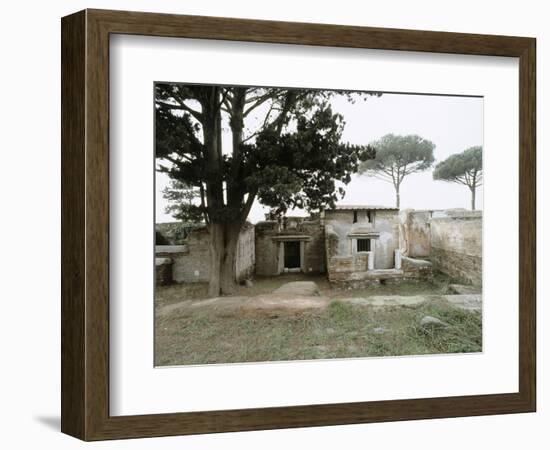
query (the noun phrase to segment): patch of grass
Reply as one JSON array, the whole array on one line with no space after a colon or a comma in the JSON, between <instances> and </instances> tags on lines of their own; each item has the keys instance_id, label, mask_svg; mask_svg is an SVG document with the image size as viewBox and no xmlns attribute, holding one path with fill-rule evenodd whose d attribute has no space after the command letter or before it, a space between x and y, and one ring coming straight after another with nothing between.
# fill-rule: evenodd
<instances>
[{"instance_id":1,"label":"patch of grass","mask_svg":"<svg viewBox=\"0 0 550 450\"><path fill-rule=\"evenodd\" d=\"M443 301L434 301L415 307L368 307L335 301L331 302L326 310L296 314L231 316L222 316L200 312L175 313L167 317L156 317L155 359L157 365L175 365L316 359L433 354L442 353L477 352L482 350L481 329L481 314L459 310ZM420 320L428 314L447 323L448 327L439 329L425 329L420 326Z\"/></svg>"}]
</instances>

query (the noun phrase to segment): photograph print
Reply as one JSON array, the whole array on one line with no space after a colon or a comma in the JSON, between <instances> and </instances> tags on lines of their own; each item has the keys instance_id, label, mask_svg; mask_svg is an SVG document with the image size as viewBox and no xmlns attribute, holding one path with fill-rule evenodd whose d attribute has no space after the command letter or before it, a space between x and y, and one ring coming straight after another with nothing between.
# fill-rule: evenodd
<instances>
[{"instance_id":1,"label":"photograph print","mask_svg":"<svg viewBox=\"0 0 550 450\"><path fill-rule=\"evenodd\" d=\"M155 158L155 366L170 366L472 353L482 353L483 96L471 96L255 86L192 84L174 81L154 84Z\"/></svg>"}]
</instances>

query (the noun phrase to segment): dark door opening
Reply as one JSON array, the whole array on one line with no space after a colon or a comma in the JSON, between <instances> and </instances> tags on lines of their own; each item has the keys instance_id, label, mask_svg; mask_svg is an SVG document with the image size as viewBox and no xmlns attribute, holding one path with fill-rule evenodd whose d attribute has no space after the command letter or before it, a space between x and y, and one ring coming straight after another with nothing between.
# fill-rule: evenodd
<instances>
[{"instance_id":1,"label":"dark door opening","mask_svg":"<svg viewBox=\"0 0 550 450\"><path fill-rule=\"evenodd\" d=\"M357 239L357 252L366 252L371 251L370 239Z\"/></svg>"},{"instance_id":2,"label":"dark door opening","mask_svg":"<svg viewBox=\"0 0 550 450\"><path fill-rule=\"evenodd\" d=\"M301 267L300 254L300 241L284 241L284 268L289 269L296 269Z\"/></svg>"}]
</instances>

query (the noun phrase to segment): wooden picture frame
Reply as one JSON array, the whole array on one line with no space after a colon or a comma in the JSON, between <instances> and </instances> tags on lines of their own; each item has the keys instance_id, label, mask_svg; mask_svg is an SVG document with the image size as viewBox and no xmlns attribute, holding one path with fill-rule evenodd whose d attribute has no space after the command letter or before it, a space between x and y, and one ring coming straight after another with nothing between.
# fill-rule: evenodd
<instances>
[{"instance_id":1,"label":"wooden picture frame","mask_svg":"<svg viewBox=\"0 0 550 450\"><path fill-rule=\"evenodd\" d=\"M62 18L62 408L61 431L84 440L114 439L375 422L524 412L536 411L536 332L535 328L536 272L535 50L537 42L532 38L281 22L99 10L86 10ZM514 393L264 408L129 416L109 416L109 35L118 33L139 35L391 50L515 57L519 58L520 99L519 104L519 156L520 178L519 205L519 391Z\"/></svg>"}]
</instances>

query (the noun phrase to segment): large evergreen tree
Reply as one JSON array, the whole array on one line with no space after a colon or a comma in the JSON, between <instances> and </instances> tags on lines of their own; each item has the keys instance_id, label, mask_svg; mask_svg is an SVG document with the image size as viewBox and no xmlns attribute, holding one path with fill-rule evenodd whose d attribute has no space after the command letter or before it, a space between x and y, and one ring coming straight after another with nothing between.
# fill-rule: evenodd
<instances>
[{"instance_id":1,"label":"large evergreen tree","mask_svg":"<svg viewBox=\"0 0 550 450\"><path fill-rule=\"evenodd\" d=\"M376 177L384 181L391 182L394 187L396 195L396 207L400 208L400 186L406 176L416 172L424 171L431 167L434 161L434 157L433 153L435 146L432 142L417 135L408 135L404 136L391 134L387 134L377 141L372 144L376 152L376 157L361 164L360 172Z\"/></svg>"},{"instance_id":2,"label":"large evergreen tree","mask_svg":"<svg viewBox=\"0 0 550 450\"><path fill-rule=\"evenodd\" d=\"M156 128L156 154L159 170L197 190L200 200L197 206L204 217L210 232L211 275L209 289L209 296L232 293L235 285L235 261L239 231L246 220L255 199L279 212L296 207L314 210L333 205L344 189L336 188L336 181L348 183L362 160L373 156L370 147L353 146L341 142L344 121L342 116L332 111L329 100L333 95L346 95L352 101L373 94L295 89L232 87L207 85L157 84L155 88ZM229 123L232 139L231 148L222 148L222 125L225 121ZM250 115L261 116L261 120L250 121L252 128L245 126Z\"/></svg>"},{"instance_id":3,"label":"large evergreen tree","mask_svg":"<svg viewBox=\"0 0 550 450\"><path fill-rule=\"evenodd\" d=\"M433 180L439 180L453 182L467 186L470 190L471 194L471 209L475 211L476 195L476 188L480 186L483 182L482 153L482 146L475 146L467 149L461 153L452 155L443 161L437 164L433 173Z\"/></svg>"}]
</instances>

